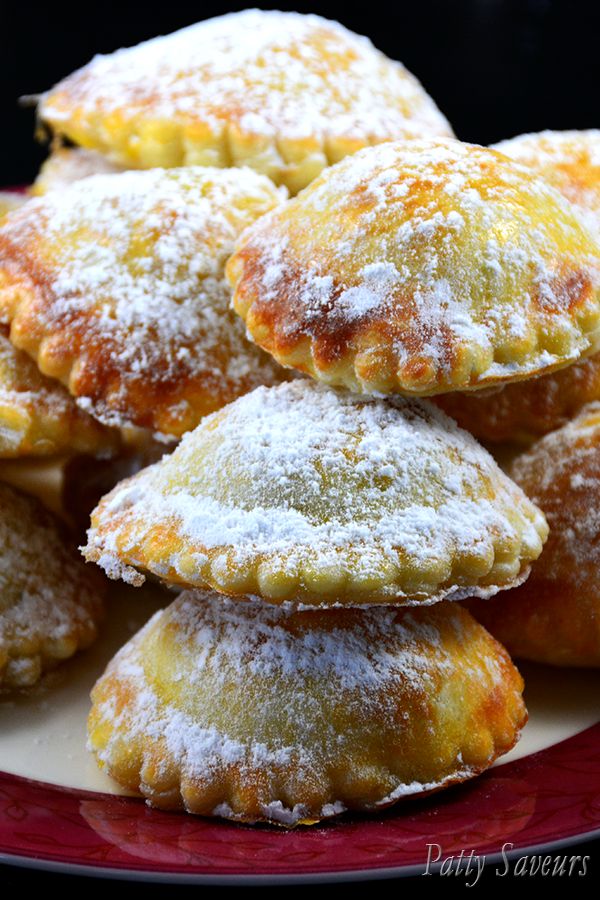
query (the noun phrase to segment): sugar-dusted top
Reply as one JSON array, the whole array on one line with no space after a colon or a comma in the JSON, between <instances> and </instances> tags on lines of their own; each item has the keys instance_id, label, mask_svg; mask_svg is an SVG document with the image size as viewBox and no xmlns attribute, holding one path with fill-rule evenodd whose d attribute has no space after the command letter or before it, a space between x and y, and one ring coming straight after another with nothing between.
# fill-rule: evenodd
<instances>
[{"instance_id":1,"label":"sugar-dusted top","mask_svg":"<svg viewBox=\"0 0 600 900\"><path fill-rule=\"evenodd\" d=\"M285 364L296 366L317 378L365 392L436 394L459 388L477 388L503 381L518 380L562 365L596 348L600 340L599 274L600 249L569 203L535 174L494 151L456 141L393 141L363 150L327 170L304 191L246 231L227 269L235 289L234 303L256 341Z\"/></svg>"},{"instance_id":2,"label":"sugar-dusted top","mask_svg":"<svg viewBox=\"0 0 600 900\"><path fill-rule=\"evenodd\" d=\"M494 148L517 161L534 169L582 211L585 223L600 237L600 129L587 130L545 131L521 135L495 144Z\"/></svg>"},{"instance_id":3,"label":"sugar-dusted top","mask_svg":"<svg viewBox=\"0 0 600 900\"><path fill-rule=\"evenodd\" d=\"M447 594L495 591L503 581L521 577L528 560L538 555L546 529L541 515L472 438L431 405L407 398L386 402L335 392L305 379L276 387L258 389L205 420L184 439L172 455L120 485L104 500L93 515L86 553L114 576L133 577L128 565L147 567L166 578L193 585L209 584L230 593L259 593L269 599L315 600L371 603L387 597L396 602L432 602ZM511 564L494 580L495 553L511 556ZM154 529L162 541L151 543Z\"/></svg>"},{"instance_id":4,"label":"sugar-dusted top","mask_svg":"<svg viewBox=\"0 0 600 900\"><path fill-rule=\"evenodd\" d=\"M17 282L17 292L0 297L4 315L12 321L12 339L37 358L42 369L61 378L84 406L109 424L135 424L176 435L196 424L200 417L248 389L276 378L274 366L245 339L243 326L230 310L230 292L224 277L224 265L242 228L279 203L282 195L267 178L247 169L213 169L200 167L94 176L30 202L9 216L0 229L0 266L7 267L9 284ZM24 290L20 281L21 275L29 280Z\"/></svg>"},{"instance_id":5,"label":"sugar-dusted top","mask_svg":"<svg viewBox=\"0 0 600 900\"><path fill-rule=\"evenodd\" d=\"M58 128L79 112L91 116L117 111L127 120L138 115L153 120L198 121L217 131L226 123L235 124L242 132L268 136L325 138L336 133L369 141L401 134L430 135L451 133L448 124L414 77L399 63L390 61L365 38L354 34L337 23L316 16L253 9L203 21L176 32L106 56L97 56L85 67L60 83L42 99L40 114Z\"/></svg>"},{"instance_id":6,"label":"sugar-dusted top","mask_svg":"<svg viewBox=\"0 0 600 900\"><path fill-rule=\"evenodd\" d=\"M432 611L352 610L293 613L258 603L241 603L209 593L184 591L171 606L157 614L115 658L93 692L89 742L105 765L119 777L143 764L148 796L166 772L170 788L177 785L189 808L230 818L269 819L292 825L303 819L327 817L351 808L374 807L466 777L491 762L502 740L497 716L504 720L511 743L523 717L519 677L502 648L461 607L442 604ZM456 717L471 727L456 729ZM493 715L490 711L490 697L495 697Z\"/></svg>"},{"instance_id":7,"label":"sugar-dusted top","mask_svg":"<svg viewBox=\"0 0 600 900\"><path fill-rule=\"evenodd\" d=\"M0 484L0 685L19 686L30 683L39 672L40 662L35 658L40 655L44 665L55 656L59 658L72 655L84 634L90 644L102 612L102 581L82 563L73 550L67 546L57 523L36 500L20 494L7 485Z\"/></svg>"}]
</instances>

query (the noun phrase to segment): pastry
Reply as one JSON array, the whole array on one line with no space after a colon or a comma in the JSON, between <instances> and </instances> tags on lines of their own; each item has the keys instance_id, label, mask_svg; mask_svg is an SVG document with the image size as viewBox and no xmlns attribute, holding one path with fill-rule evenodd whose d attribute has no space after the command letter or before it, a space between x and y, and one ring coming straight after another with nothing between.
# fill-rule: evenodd
<instances>
[{"instance_id":1,"label":"pastry","mask_svg":"<svg viewBox=\"0 0 600 900\"><path fill-rule=\"evenodd\" d=\"M600 354L597 353L572 365L549 374L486 391L449 393L432 398L438 406L479 439L489 442L516 442L529 443L569 422L587 403L600 399Z\"/></svg>"},{"instance_id":2,"label":"pastry","mask_svg":"<svg viewBox=\"0 0 600 900\"><path fill-rule=\"evenodd\" d=\"M0 191L0 222L6 214L19 207L27 200L27 195L16 191Z\"/></svg>"},{"instance_id":3,"label":"pastry","mask_svg":"<svg viewBox=\"0 0 600 900\"><path fill-rule=\"evenodd\" d=\"M591 130L549 131L523 135L492 145L496 150L535 170L580 209L589 228L600 237L600 130Z\"/></svg>"},{"instance_id":4,"label":"pastry","mask_svg":"<svg viewBox=\"0 0 600 900\"><path fill-rule=\"evenodd\" d=\"M112 174L122 171L123 167L111 163L108 159L97 152L77 147L60 147L53 150L42 166L30 190L31 195L40 196L51 190L63 189L73 183L89 176L99 174Z\"/></svg>"},{"instance_id":5,"label":"pastry","mask_svg":"<svg viewBox=\"0 0 600 900\"><path fill-rule=\"evenodd\" d=\"M90 63L62 81L41 98L38 115L50 130L127 168L191 165L248 165L296 192L310 182L326 166L364 146L389 139L451 135L450 126L416 79L400 63L389 60L366 39L318 16L256 10L248 10L204 21L166 36L105 56L96 56Z\"/></svg>"},{"instance_id":6,"label":"pastry","mask_svg":"<svg viewBox=\"0 0 600 900\"><path fill-rule=\"evenodd\" d=\"M204 420L168 457L118 485L95 509L84 555L100 564L109 576L140 584L148 571L169 583L213 589L231 595L257 595L270 602L314 605L429 604L447 597L455 599L474 594L487 596L523 581L547 534L545 519L477 443L432 405L415 399L375 400L334 392L305 378L271 388L259 388Z\"/></svg>"},{"instance_id":7,"label":"pastry","mask_svg":"<svg viewBox=\"0 0 600 900\"><path fill-rule=\"evenodd\" d=\"M327 170L305 191L250 227L242 237L226 270L234 291L234 305L255 341L285 366L294 367L328 383L367 393L433 395L461 389L478 389L528 378L560 368L600 349L599 248L569 203L535 174L494 151L456 141L392 142L363 150Z\"/></svg>"},{"instance_id":8,"label":"pastry","mask_svg":"<svg viewBox=\"0 0 600 900\"><path fill-rule=\"evenodd\" d=\"M541 556L533 565L530 579L517 590L507 593L500 602L488 601L471 605L472 611L515 656L549 664L569 666L600 666L600 402L586 407L575 420L539 441L529 450L516 458L511 468L511 475L546 514L550 527L550 536Z\"/></svg>"},{"instance_id":9,"label":"pastry","mask_svg":"<svg viewBox=\"0 0 600 900\"><path fill-rule=\"evenodd\" d=\"M55 518L36 501L0 482L0 689L28 687L36 683L44 672L94 641L103 610L103 581L99 574L85 565L74 550L69 548Z\"/></svg>"},{"instance_id":10,"label":"pastry","mask_svg":"<svg viewBox=\"0 0 600 900\"><path fill-rule=\"evenodd\" d=\"M102 425L81 409L61 384L41 374L27 354L15 348L8 339L6 327L0 326L0 459L37 456L47 456L61 453L112 456L120 445L119 433Z\"/></svg>"},{"instance_id":11,"label":"pastry","mask_svg":"<svg viewBox=\"0 0 600 900\"><path fill-rule=\"evenodd\" d=\"M431 610L335 610L292 612L258 603L241 603L199 592L183 592L171 606L157 614L116 656L93 690L88 742L102 767L126 788L143 795L152 806L249 822L271 822L286 826L311 823L351 810L376 810L411 795L431 792L476 775L513 746L526 719L521 678L504 649L457 604L441 604Z\"/></svg>"},{"instance_id":12,"label":"pastry","mask_svg":"<svg viewBox=\"0 0 600 900\"><path fill-rule=\"evenodd\" d=\"M81 407L108 425L137 425L174 439L195 425L203 416L257 385L280 379L273 363L245 338L243 325L229 308L230 292L223 275L224 264L241 229L280 202L280 193L268 179L249 170L197 168L97 175L32 200L6 218L0 227L0 317L10 324L10 340L33 357L43 373L64 382Z\"/></svg>"},{"instance_id":13,"label":"pastry","mask_svg":"<svg viewBox=\"0 0 600 900\"><path fill-rule=\"evenodd\" d=\"M488 394L471 394L457 393L439 397L436 402L461 425L480 438L489 441L532 440L565 424L587 403L600 399L600 355L596 354L591 357L557 372L505 387ZM590 231L600 236L600 130L545 132L525 135L494 145L497 150L534 169L579 208Z\"/></svg>"}]
</instances>

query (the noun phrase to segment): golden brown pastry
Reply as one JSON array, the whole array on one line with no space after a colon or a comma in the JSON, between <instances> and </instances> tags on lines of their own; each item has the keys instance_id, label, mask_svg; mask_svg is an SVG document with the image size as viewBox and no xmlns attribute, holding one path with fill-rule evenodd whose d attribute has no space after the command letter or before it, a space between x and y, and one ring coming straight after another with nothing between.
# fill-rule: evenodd
<instances>
[{"instance_id":1,"label":"golden brown pastry","mask_svg":"<svg viewBox=\"0 0 600 900\"><path fill-rule=\"evenodd\" d=\"M257 603L241 603L199 592L184 592L171 606L160 612L119 652L93 690L88 742L102 767L127 788L143 795L152 806L249 822L271 822L287 826L312 823L351 810L376 810L411 795L431 792L476 775L513 746L526 719L521 678L504 649L457 604L441 604L430 610L332 610L295 613Z\"/></svg>"},{"instance_id":2,"label":"golden brown pastry","mask_svg":"<svg viewBox=\"0 0 600 900\"><path fill-rule=\"evenodd\" d=\"M9 215L0 227L0 317L10 324L10 341L33 356L42 372L62 381L83 408L108 425L137 425L175 438L194 426L202 416L261 383L270 383L280 378L272 361L245 339L243 325L230 309L230 292L224 278L224 264L241 229L280 202L280 193L268 179L249 170L194 168L92 176L60 191L52 191Z\"/></svg>"},{"instance_id":3,"label":"golden brown pastry","mask_svg":"<svg viewBox=\"0 0 600 900\"><path fill-rule=\"evenodd\" d=\"M94 642L103 611L103 582L98 573L85 566L75 551L68 546L55 518L35 500L19 493L9 486L0 483L0 689L29 687L39 680L41 674Z\"/></svg>"},{"instance_id":4,"label":"golden brown pastry","mask_svg":"<svg viewBox=\"0 0 600 900\"><path fill-rule=\"evenodd\" d=\"M589 130L551 131L521 135L493 145L494 149L535 170L579 208L585 218L587 226L600 237L600 129Z\"/></svg>"},{"instance_id":5,"label":"golden brown pastry","mask_svg":"<svg viewBox=\"0 0 600 900\"><path fill-rule=\"evenodd\" d=\"M18 208L26 202L27 198L27 194L14 191L0 191L0 222L5 215L13 210Z\"/></svg>"},{"instance_id":6,"label":"golden brown pastry","mask_svg":"<svg viewBox=\"0 0 600 900\"><path fill-rule=\"evenodd\" d=\"M389 60L366 39L318 16L256 10L249 10L208 20L108 56L96 56L90 63L55 86L40 101L39 116L54 132L127 168L191 165L248 165L296 192L310 182L326 166L364 146L389 139L451 135L450 126L416 79L400 63Z\"/></svg>"},{"instance_id":7,"label":"golden brown pastry","mask_svg":"<svg viewBox=\"0 0 600 900\"><path fill-rule=\"evenodd\" d=\"M253 339L285 366L294 367L322 381L365 393L433 395L461 389L478 389L533 377L562 367L598 350L600 338L599 246L579 220L571 205L537 176L493 150L454 141L391 142L363 150L324 172L308 189L247 229L227 267L237 312L243 317Z\"/></svg>"},{"instance_id":8,"label":"golden brown pastry","mask_svg":"<svg viewBox=\"0 0 600 900\"><path fill-rule=\"evenodd\" d=\"M7 328L0 326L0 459L20 457L45 456L63 453L102 456L113 455L121 442L117 432L102 425L81 409L61 384L41 374L32 360L22 351L15 348L7 337Z\"/></svg>"},{"instance_id":9,"label":"golden brown pastry","mask_svg":"<svg viewBox=\"0 0 600 900\"><path fill-rule=\"evenodd\" d=\"M73 183L89 176L99 174L113 174L122 171L123 167L110 162L107 158L94 151L76 147L60 147L54 149L43 164L30 190L31 195L40 196L51 190L63 189Z\"/></svg>"},{"instance_id":10,"label":"golden brown pastry","mask_svg":"<svg viewBox=\"0 0 600 900\"><path fill-rule=\"evenodd\" d=\"M600 667L600 403L594 403L585 408L574 421L544 438L515 460L510 474L546 515L550 526L550 535L542 554L534 565L529 580L519 588L504 595L501 601L474 602L470 609L515 656L555 665Z\"/></svg>"},{"instance_id":11,"label":"golden brown pastry","mask_svg":"<svg viewBox=\"0 0 600 900\"><path fill-rule=\"evenodd\" d=\"M588 358L552 373L487 391L449 393L433 398L434 402L464 428L480 439L490 442L530 442L566 424L588 403L600 399L600 354L596 353Z\"/></svg>"},{"instance_id":12,"label":"golden brown pastry","mask_svg":"<svg viewBox=\"0 0 600 900\"><path fill-rule=\"evenodd\" d=\"M486 441L532 440L561 426L574 417L586 403L600 399L600 354L554 373L512 385L485 395L457 393L440 397L435 401L463 427ZM545 132L525 135L494 145L495 149L534 169L578 207L589 230L600 237L600 130Z\"/></svg>"},{"instance_id":13,"label":"golden brown pastry","mask_svg":"<svg viewBox=\"0 0 600 900\"><path fill-rule=\"evenodd\" d=\"M306 379L270 388L259 388L203 421L168 457L118 485L94 510L85 557L100 564L109 576L140 584L147 570L167 582L192 587L209 587L230 595L257 595L270 602L316 605L426 604L475 594L487 596L523 581L547 534L544 517L499 469L486 451L431 404L401 398L387 402L333 391Z\"/></svg>"}]
</instances>

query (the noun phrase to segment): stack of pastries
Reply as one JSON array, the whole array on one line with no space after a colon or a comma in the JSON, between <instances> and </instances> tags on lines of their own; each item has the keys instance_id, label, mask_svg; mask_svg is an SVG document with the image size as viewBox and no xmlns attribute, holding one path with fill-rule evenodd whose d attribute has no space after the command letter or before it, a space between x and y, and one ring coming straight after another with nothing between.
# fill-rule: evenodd
<instances>
[{"instance_id":1,"label":"stack of pastries","mask_svg":"<svg viewBox=\"0 0 600 900\"><path fill-rule=\"evenodd\" d=\"M600 132L542 133L486 148L461 142L415 78L363 39L320 17L252 10L215 19L95 60L39 98L39 119L53 137L53 150L26 202L0 222L0 455L33 459L65 453L121 459L132 431L159 459L117 483L92 512L82 559L75 557L56 521L13 487L2 486L0 569L6 586L0 605L0 685L23 688L95 637L107 576L138 586L148 577L179 592L115 657L93 690L88 742L99 762L119 783L157 806L248 822L306 825L351 810L373 810L471 778L513 747L526 720L522 679L508 654L560 665L600 665L600 586L596 569L600 473ZM508 472L493 457L506 458L506 441L513 446Z\"/></svg>"}]
</instances>

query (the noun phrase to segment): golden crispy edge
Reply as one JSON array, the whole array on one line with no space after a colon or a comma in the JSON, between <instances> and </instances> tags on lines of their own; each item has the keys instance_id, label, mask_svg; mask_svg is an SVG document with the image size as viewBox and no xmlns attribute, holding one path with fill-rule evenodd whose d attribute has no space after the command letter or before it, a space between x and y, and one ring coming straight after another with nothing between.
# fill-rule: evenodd
<instances>
[{"instance_id":1,"label":"golden crispy edge","mask_svg":"<svg viewBox=\"0 0 600 900\"><path fill-rule=\"evenodd\" d=\"M196 426L202 417L218 409L244 392L244 383L236 390L222 378L222 389L211 386L210 392L194 378L148 382L142 378L124 380L118 361L118 350L111 341L89 336L88 323L94 318L91 312L81 312L78 319L67 326L44 324L44 311L53 300L49 279L43 270L39 271L32 260L0 236L0 315L2 321L10 323L10 338L13 344L33 358L43 374L61 381L73 396L89 401L95 417L108 424L132 424L162 434L179 437ZM255 385L249 378L246 386L248 390ZM171 406L176 409L176 414L168 412Z\"/></svg>"},{"instance_id":2,"label":"golden crispy edge","mask_svg":"<svg viewBox=\"0 0 600 900\"><path fill-rule=\"evenodd\" d=\"M465 550L449 560L449 571L441 581L431 586L432 573L426 568L418 573L392 572L366 584L347 577L330 582L319 572L313 572L308 558L305 572L288 573L284 559L277 554L256 554L256 558L242 567L236 560L234 549L226 547L209 547L182 534L176 523L168 518L146 523L142 531L140 524L144 511L143 505L122 510L111 509L112 499L128 484L143 476L143 472L118 486L102 500L92 515L87 547L82 548L85 558L102 566L109 576L138 586L145 581L144 572L150 572L166 583L188 587L208 588L233 597L257 596L273 604L291 603L310 606L395 605L429 605L445 599L457 600L469 596L490 596L501 590L518 586L529 576L531 561L539 555L547 535L545 519L534 525L534 520L528 518L528 524L536 528L540 540L534 548L526 537L524 527L519 546L503 545L501 536L497 536L494 560L490 563ZM522 506L522 495L515 493L515 509ZM414 583L418 577L423 584L409 588L407 580Z\"/></svg>"},{"instance_id":3,"label":"golden crispy edge","mask_svg":"<svg viewBox=\"0 0 600 900\"><path fill-rule=\"evenodd\" d=\"M393 323L376 309L370 314L341 324L338 318L329 316L330 304L324 306L319 320L312 314L309 322L304 320L301 298L303 275L300 265L294 271L294 260L286 256L285 283L280 277L276 304L264 294L265 262L260 245L254 245L251 234L239 243L226 268L226 273L233 290L233 307L245 322L251 338L285 367L294 368L330 385L345 387L357 393L407 394L419 396L433 396L458 390L474 391L495 385L525 380L563 368L574 361L570 337L540 327L536 352L518 350L510 360L505 359L505 351L488 354L470 342L457 343L442 330L439 335L444 359L443 367L424 349L423 334L409 329L411 314L409 302L397 309L405 315ZM600 343L600 297L588 272L564 267L556 275L552 290L564 300L581 333L577 358L597 353ZM548 311L544 296L532 296L532 304ZM333 286L331 303L335 304L336 292L342 292L347 286L341 283ZM395 345L401 336L406 353L401 358ZM553 362L541 362L542 350L552 352Z\"/></svg>"},{"instance_id":4,"label":"golden crispy edge","mask_svg":"<svg viewBox=\"0 0 600 900\"><path fill-rule=\"evenodd\" d=\"M85 68L70 76L44 98L38 109L38 118L60 138L65 137L83 148L99 152L112 162L126 168L169 168L194 165L224 167L247 166L267 176L278 185L284 185L293 196L313 181L324 169L363 148L388 140L423 136L454 137L453 129L421 86L425 102L431 106L439 117L439 127L423 126L418 118L407 119L404 133L395 131L382 139L368 134L313 135L300 137L295 134L262 134L244 127L237 108L217 124L195 117L184 117L180 114L167 119L158 117L151 112L152 98L138 111L114 110L108 115L102 111L85 111L73 102L72 96L86 80L87 74ZM416 78L407 72L409 78L416 82Z\"/></svg>"},{"instance_id":5,"label":"golden crispy edge","mask_svg":"<svg viewBox=\"0 0 600 900\"><path fill-rule=\"evenodd\" d=\"M261 822L287 827L315 824L324 819L339 815L341 810L334 808L335 798L316 797L314 786L303 786L297 783L298 796L293 801L307 806L307 816L291 825L269 817L264 808L279 798L264 796L266 781L259 771L251 772L234 765L228 773L230 785L198 783L169 752L162 737L128 742L126 733L121 755L109 760L97 759L99 766L125 788L144 797L149 805L166 810L184 810L190 813L207 816L216 815L215 809L221 804L227 804L232 812L230 818L251 824ZM473 721L489 723L488 752L484 754L480 745L481 758L435 782L427 783L423 789L407 794L397 788L397 794L366 802L343 800L345 809L368 811L387 808L402 800L427 795L474 777L489 768L496 759L509 751L516 743L528 717L522 696L523 680L504 648L487 631L481 630L481 640L486 642L506 677L501 688L497 687L473 713ZM95 754L100 755L113 736L113 724L103 716L102 708L105 703L122 719L127 716L128 707L135 707L136 684L126 677L120 677L117 667L113 662L92 690L92 706L88 720L89 746ZM246 812L234 813L235 807L246 807Z\"/></svg>"}]
</instances>

